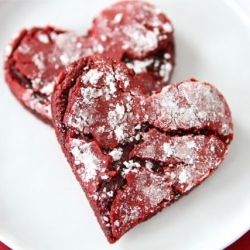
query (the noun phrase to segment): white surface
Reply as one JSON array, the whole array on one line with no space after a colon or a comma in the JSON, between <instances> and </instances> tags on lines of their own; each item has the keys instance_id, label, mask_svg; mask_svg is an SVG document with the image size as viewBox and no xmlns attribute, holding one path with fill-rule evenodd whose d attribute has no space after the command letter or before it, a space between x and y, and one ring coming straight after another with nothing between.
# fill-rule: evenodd
<instances>
[{"instance_id":1,"label":"white surface","mask_svg":"<svg viewBox=\"0 0 250 250\"><path fill-rule=\"evenodd\" d=\"M224 1L220 0L160 0L154 1L172 20L176 31L177 61L173 81L179 81L192 77L215 84L226 97L232 110L235 126L235 137L226 160L210 178L189 194L147 222L136 227L115 244L111 245L107 242L79 185L75 179L57 143L53 130L28 113L13 97L4 81L1 55L0 82L0 129L1 133L0 146L0 239L14 249L36 250L43 249L49 250L108 249L116 250L153 249L183 249L188 250L221 249L229 244L250 228L250 127L250 117L249 113L250 101L250 68L249 64L250 52L249 20L245 10L250 10L249 1L239 0L239 5L233 0ZM22 1L0 1L0 50L2 54L10 38L22 28L50 24L64 28L70 28L82 33L87 30L93 17L104 7L110 4L113 0L98 0L82 1L38 1L34 2Z\"/></svg>"}]
</instances>

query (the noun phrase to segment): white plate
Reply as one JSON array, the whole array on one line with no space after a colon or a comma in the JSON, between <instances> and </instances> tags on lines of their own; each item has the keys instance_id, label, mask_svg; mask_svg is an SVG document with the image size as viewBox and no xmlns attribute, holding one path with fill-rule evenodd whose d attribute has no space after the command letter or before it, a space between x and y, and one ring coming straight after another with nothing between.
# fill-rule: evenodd
<instances>
[{"instance_id":1,"label":"white plate","mask_svg":"<svg viewBox=\"0 0 250 250\"><path fill-rule=\"evenodd\" d=\"M38 120L24 109L15 99L4 82L1 56L0 112L1 118L0 129L1 133L0 146L0 239L14 249L37 250L99 249L103 250L166 249L200 249L221 249L232 242L250 228L250 131L249 127L250 121L250 71L249 60L250 56L249 21L245 10L250 7L244 0L239 2L246 5L242 10L236 1L208 0L160 0L152 1L168 14L176 28L177 60L173 81L179 81L192 77L215 84L224 94L232 109L235 126L235 137L226 160L210 178L189 194L147 222L141 224L129 232L114 245L110 245L105 238L81 189L74 177L61 151L54 135L53 129ZM90 25L93 16L113 1L109 0L73 1L66 2L60 1L0 1L0 51L3 51L10 38L22 28L50 24L64 28L69 28L83 33Z\"/></svg>"}]
</instances>

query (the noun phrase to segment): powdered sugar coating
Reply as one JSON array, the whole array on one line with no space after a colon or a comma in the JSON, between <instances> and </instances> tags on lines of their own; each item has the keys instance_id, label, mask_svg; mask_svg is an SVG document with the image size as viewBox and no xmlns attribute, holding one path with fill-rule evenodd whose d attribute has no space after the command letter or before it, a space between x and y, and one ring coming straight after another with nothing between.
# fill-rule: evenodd
<instances>
[{"instance_id":1,"label":"powdered sugar coating","mask_svg":"<svg viewBox=\"0 0 250 250\"><path fill-rule=\"evenodd\" d=\"M31 47L30 46L26 44L23 44L18 47L18 51L22 54L26 55L26 54L30 53L31 49Z\"/></svg>"},{"instance_id":2,"label":"powdered sugar coating","mask_svg":"<svg viewBox=\"0 0 250 250\"><path fill-rule=\"evenodd\" d=\"M123 153L123 149L121 148L114 148L113 150L109 152L109 154L111 157L112 155L113 161L117 161L120 160L121 157Z\"/></svg>"},{"instance_id":3,"label":"powdered sugar coating","mask_svg":"<svg viewBox=\"0 0 250 250\"><path fill-rule=\"evenodd\" d=\"M151 4L141 1L125 1L121 3L117 3L106 9L95 19L96 25L94 32L98 35L100 30L105 31L107 40L113 37L120 43L122 48L132 54L137 58L141 58L147 56L151 52L157 49L160 43L167 41L167 37L174 31L171 23L161 11ZM107 19L108 14L115 17ZM114 28L114 24L120 23L120 25ZM109 44L106 48L109 49Z\"/></svg>"},{"instance_id":4,"label":"powdered sugar coating","mask_svg":"<svg viewBox=\"0 0 250 250\"><path fill-rule=\"evenodd\" d=\"M61 71L71 63L82 57L100 53L117 59L126 62L131 68L135 69L137 74L141 76L145 83L145 87L149 93L165 85L168 81L171 75L174 63L174 53L173 30L163 28L167 25L172 26L169 20L164 14L159 12L156 7L148 3L140 1L122 1L107 8L96 17L92 28L86 36L80 36L72 32L61 31L51 27L39 28L35 28L21 31L19 36L11 43L16 43L14 51L12 51L12 46L8 46L8 56L6 66L8 77L6 77L14 93L26 107L46 121L51 122L51 112L44 112L45 109L50 108L51 95L57 78ZM33 90L31 102L22 100L22 96L29 96L24 92ZM121 129L117 128L117 135L122 139ZM171 56L166 59L163 54L168 54ZM107 100L112 97L107 94L106 98ZM29 105L35 101L38 105ZM123 82L128 86L130 82ZM22 94L18 93L22 90Z\"/></svg>"},{"instance_id":5,"label":"powdered sugar coating","mask_svg":"<svg viewBox=\"0 0 250 250\"><path fill-rule=\"evenodd\" d=\"M101 225L108 239L113 242L120 238L125 232L140 222L148 218L199 184L213 172L224 159L227 153L227 145L232 139L232 120L229 108L224 98L214 86L191 79L181 83L173 84L150 96L146 95L137 78L125 65L114 60L100 56L94 56L76 61L62 75L53 95L53 112L55 119L55 128L65 153L73 169L78 169L75 158L79 151L72 148L69 143L75 137L88 146L94 143L98 149L96 156L100 160L105 158L108 163L99 171L99 160L93 168L93 179L91 185L79 175L79 171L74 171L84 189L92 191L88 197L95 211ZM84 150L84 159L93 159L93 151ZM223 130L217 125L223 123ZM203 105L206 100L210 107ZM70 93L62 98L62 93ZM225 127L231 128L225 133Z\"/></svg>"},{"instance_id":6,"label":"powdered sugar coating","mask_svg":"<svg viewBox=\"0 0 250 250\"><path fill-rule=\"evenodd\" d=\"M120 23L122 21L123 15L122 13L117 13L119 14L116 14L113 20L114 23Z\"/></svg>"},{"instance_id":7,"label":"powdered sugar coating","mask_svg":"<svg viewBox=\"0 0 250 250\"><path fill-rule=\"evenodd\" d=\"M106 176L107 172L107 166L110 160L110 157L104 156L101 152L99 148L92 142L88 143L85 141L77 139L71 139L69 142L70 151L73 157L73 164L76 166L75 171L76 175L84 185L84 186L88 191L91 195L95 191L97 187L96 182L97 179L102 178L102 176Z\"/></svg>"},{"instance_id":8,"label":"powdered sugar coating","mask_svg":"<svg viewBox=\"0 0 250 250\"><path fill-rule=\"evenodd\" d=\"M173 199L173 193L171 187L168 182L166 177L150 172L145 169L143 169L136 173L130 172L127 176L127 185L124 191L119 193L115 199L114 204L111 211L111 218L112 232L115 237L119 238L123 234L130 228L142 220L148 215L155 212L157 205L163 202L166 204Z\"/></svg>"},{"instance_id":9,"label":"powdered sugar coating","mask_svg":"<svg viewBox=\"0 0 250 250\"><path fill-rule=\"evenodd\" d=\"M88 73L83 76L82 79L83 83L89 83L93 85L95 85L98 81L103 75L103 72L99 72L95 69L91 69L93 70L88 71Z\"/></svg>"},{"instance_id":10,"label":"powdered sugar coating","mask_svg":"<svg viewBox=\"0 0 250 250\"><path fill-rule=\"evenodd\" d=\"M71 142L71 150L72 154L74 157L74 164L77 165L83 164L84 166L84 170L82 173L81 177L83 182L88 182L96 178L97 174L97 172L101 172L100 171L101 160L99 159L92 153L91 148L91 144L89 143L82 143L81 140L73 139Z\"/></svg>"},{"instance_id":11,"label":"powdered sugar coating","mask_svg":"<svg viewBox=\"0 0 250 250\"><path fill-rule=\"evenodd\" d=\"M138 51L138 54L141 56L144 52L145 51L151 51L156 49L158 44L158 40L157 38L158 34L158 30L157 29L153 31L146 31L146 33L142 33L144 32L140 30L140 27L129 26L125 28L124 27L123 33L130 39L125 43L123 44L122 48L125 49L131 48L135 48L135 51Z\"/></svg>"},{"instance_id":12,"label":"powdered sugar coating","mask_svg":"<svg viewBox=\"0 0 250 250\"><path fill-rule=\"evenodd\" d=\"M137 60L134 60L128 63L125 64L129 67L129 68L134 69L135 73L139 74L146 71L147 69L147 67L151 66L154 61L152 60L154 59L150 59L141 61Z\"/></svg>"},{"instance_id":13,"label":"powdered sugar coating","mask_svg":"<svg viewBox=\"0 0 250 250\"><path fill-rule=\"evenodd\" d=\"M156 7L149 3L141 1L124 1L115 4L103 11L95 20L95 27L92 28L92 32L104 42L106 50L109 56L122 58L125 56L122 60L126 63L128 67L134 69L137 74L141 75L145 82L151 82L147 88L150 94L153 85L153 90L158 90L168 82L172 73L174 64L173 26L168 18ZM102 31L106 32L105 41L102 38ZM157 81L152 84L152 76ZM120 21L118 26L116 21Z\"/></svg>"},{"instance_id":14,"label":"powdered sugar coating","mask_svg":"<svg viewBox=\"0 0 250 250\"><path fill-rule=\"evenodd\" d=\"M38 40L41 42L46 44L49 43L49 39L48 35L44 34L40 33L42 34L38 34Z\"/></svg>"},{"instance_id":15,"label":"powdered sugar coating","mask_svg":"<svg viewBox=\"0 0 250 250\"><path fill-rule=\"evenodd\" d=\"M37 68L41 73L45 70L44 56L43 52L39 52L33 56L32 59L32 60Z\"/></svg>"},{"instance_id":16,"label":"powdered sugar coating","mask_svg":"<svg viewBox=\"0 0 250 250\"><path fill-rule=\"evenodd\" d=\"M92 86L92 78L83 83L91 86L81 88L81 94L74 103L71 110L71 115L67 117L67 124L82 131L87 127L87 131L92 130L91 126L97 124L102 127L102 131L94 131L95 138L99 138L108 133L109 135L102 146L109 148L113 145L119 145L116 143L125 143L131 141L131 138L138 140L140 139L140 134L136 134L136 128L138 121L147 122L157 127L166 131L180 129L187 130L192 128L197 129L206 129L215 131L226 138L232 134L232 125L229 109L221 95L215 88L208 84L195 81L187 81L177 85L172 85L164 88L161 92L143 100L128 93L124 93L113 79L120 79L119 76L124 69L119 66L114 70L106 66L102 69L89 69L87 73L83 75L82 79L91 72L95 71L95 76L101 76L97 82ZM165 144L165 149L169 155L174 154L168 144ZM104 101L109 101L111 97L113 101L105 103L107 112L99 112L103 109ZM133 106L129 107L125 103L128 99ZM126 81L130 81L130 79L122 78ZM102 81L102 87L99 86ZM138 114L134 115L135 111ZM140 105L138 105L140 99Z\"/></svg>"},{"instance_id":17,"label":"powdered sugar coating","mask_svg":"<svg viewBox=\"0 0 250 250\"><path fill-rule=\"evenodd\" d=\"M95 39L91 39L91 41L88 40L83 38L72 32L67 32L62 34L56 35L55 34L53 38L54 44L54 48L53 52L49 57L53 58L58 58L58 54L59 56L60 62L63 66L67 66L71 63L77 60L82 57L91 55L92 54L98 52L97 48L99 44ZM89 43L92 42L93 46Z\"/></svg>"},{"instance_id":18,"label":"powdered sugar coating","mask_svg":"<svg viewBox=\"0 0 250 250\"><path fill-rule=\"evenodd\" d=\"M154 124L154 126L161 128L164 130L171 130L197 128L197 129L206 128L213 130L224 136L229 136L233 130L229 108L221 94L218 90L209 84L205 83L201 83L193 79L178 84L166 86L159 94L153 96L148 100L150 107L151 118L149 118L149 122Z\"/></svg>"},{"instance_id":19,"label":"powdered sugar coating","mask_svg":"<svg viewBox=\"0 0 250 250\"><path fill-rule=\"evenodd\" d=\"M133 157L135 156L144 159L152 160L158 162L162 162L165 174L171 179L171 183L176 186L181 193L188 191L199 183L210 174L210 172L217 168L224 159L224 158L227 153L227 149L224 143L219 139L213 136L198 135L196 136L191 135L181 136L167 136L159 132L155 129L153 129L143 135L143 143L135 146L130 155ZM177 166L173 169L173 165Z\"/></svg>"},{"instance_id":20,"label":"powdered sugar coating","mask_svg":"<svg viewBox=\"0 0 250 250\"><path fill-rule=\"evenodd\" d=\"M96 68L83 69L83 73L81 77L81 85L78 97L72 97L72 106L69 107L70 115L65 116L65 122L72 128L93 133L95 138L103 138L104 133L108 137L101 143L101 146L108 149L114 147L119 143L123 143L129 140L135 133L133 124L128 124L133 107L134 94L140 93L140 85L138 82L131 84L131 72L123 65L115 63L112 66L103 64L102 60L98 61L99 57L95 62ZM96 130L94 129L97 124L100 129ZM102 112L105 107L106 112ZM92 76L92 72L96 73Z\"/></svg>"}]
</instances>

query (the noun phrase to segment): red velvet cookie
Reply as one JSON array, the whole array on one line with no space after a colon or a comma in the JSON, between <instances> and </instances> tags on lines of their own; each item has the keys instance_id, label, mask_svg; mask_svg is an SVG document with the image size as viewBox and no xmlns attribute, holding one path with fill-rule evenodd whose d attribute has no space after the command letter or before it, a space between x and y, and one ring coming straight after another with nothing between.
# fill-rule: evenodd
<instances>
[{"instance_id":1,"label":"red velvet cookie","mask_svg":"<svg viewBox=\"0 0 250 250\"><path fill-rule=\"evenodd\" d=\"M174 52L173 29L171 22L161 11L154 6L148 3L140 1L123 1L115 4L101 12L93 22L93 26L86 36L78 36L72 32L59 30L51 27L41 28L33 28L29 30L23 30L8 48L7 59L5 64L6 74L6 79L13 93L24 106L46 122L51 123L51 110L50 106L51 96L58 74L70 63L80 58L94 54L100 53L124 62L138 74L148 92L158 89L167 84L170 78L174 64Z\"/></svg>"},{"instance_id":2,"label":"red velvet cookie","mask_svg":"<svg viewBox=\"0 0 250 250\"><path fill-rule=\"evenodd\" d=\"M67 158L75 175L82 187L108 240L112 243L119 239L124 233L139 223L146 220L202 182L206 178L217 168L224 159L228 150L228 145L233 137L233 126L230 110L223 96L214 86L191 79L184 82L169 85L151 96L145 95L144 86L140 78L124 64L115 60L99 56L92 56L78 61L70 65L60 76L55 88L52 98L52 111L55 130L63 151Z\"/></svg>"}]
</instances>

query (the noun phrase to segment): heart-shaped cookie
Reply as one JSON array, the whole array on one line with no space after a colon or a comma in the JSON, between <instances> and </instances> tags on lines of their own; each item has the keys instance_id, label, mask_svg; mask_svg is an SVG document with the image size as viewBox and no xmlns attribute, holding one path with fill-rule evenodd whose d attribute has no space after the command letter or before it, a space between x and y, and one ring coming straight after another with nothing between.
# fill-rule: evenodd
<instances>
[{"instance_id":1,"label":"heart-shaped cookie","mask_svg":"<svg viewBox=\"0 0 250 250\"><path fill-rule=\"evenodd\" d=\"M170 78L174 64L174 51L173 30L171 22L161 11L151 4L141 1L121 1L104 10L94 19L93 26L86 36L78 36L72 32L67 32L50 27L42 28L34 28L30 30L23 30L8 48L8 56L5 64L6 74L6 79L13 93L24 106L46 122L51 123L51 110L50 106L51 96L58 74L70 63L80 58L94 54L99 53L115 58L126 63L128 67L133 68L142 80L145 87L148 92L158 89L167 84Z\"/></svg>"},{"instance_id":2,"label":"heart-shaped cookie","mask_svg":"<svg viewBox=\"0 0 250 250\"><path fill-rule=\"evenodd\" d=\"M149 218L199 184L213 172L225 158L228 150L228 145L233 137L233 126L230 110L224 98L215 87L207 83L202 83L192 79L184 82L168 85L153 95L145 95L143 90L144 86L139 77L123 63L100 56L92 56L78 61L70 65L60 76L55 88L52 98L52 110L54 125L57 137L75 175L82 187L108 240L115 243L124 233L139 223Z\"/></svg>"}]
</instances>

